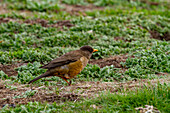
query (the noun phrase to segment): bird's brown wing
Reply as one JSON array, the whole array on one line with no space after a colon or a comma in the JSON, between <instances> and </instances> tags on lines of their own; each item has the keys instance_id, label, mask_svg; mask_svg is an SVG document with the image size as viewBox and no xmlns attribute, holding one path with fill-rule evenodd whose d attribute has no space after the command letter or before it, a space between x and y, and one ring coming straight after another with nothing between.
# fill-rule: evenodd
<instances>
[{"instance_id":1,"label":"bird's brown wing","mask_svg":"<svg viewBox=\"0 0 170 113\"><path fill-rule=\"evenodd\" d=\"M70 63L75 62L80 59L83 55L77 50L76 51L72 51L68 53L67 53L60 57L53 60L49 63L41 67L42 68L46 69L50 69L65 65L69 64Z\"/></svg>"}]
</instances>

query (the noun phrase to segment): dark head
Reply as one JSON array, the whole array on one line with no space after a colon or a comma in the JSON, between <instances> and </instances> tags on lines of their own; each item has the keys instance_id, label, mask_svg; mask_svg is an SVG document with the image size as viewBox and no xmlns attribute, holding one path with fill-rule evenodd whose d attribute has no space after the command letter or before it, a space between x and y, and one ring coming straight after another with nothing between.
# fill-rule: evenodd
<instances>
[{"instance_id":1,"label":"dark head","mask_svg":"<svg viewBox=\"0 0 170 113\"><path fill-rule=\"evenodd\" d=\"M99 51L97 49L93 49L92 47L86 45L86 46L81 47L80 49L83 53L87 54L85 56L90 59L91 56L93 52Z\"/></svg>"}]
</instances>

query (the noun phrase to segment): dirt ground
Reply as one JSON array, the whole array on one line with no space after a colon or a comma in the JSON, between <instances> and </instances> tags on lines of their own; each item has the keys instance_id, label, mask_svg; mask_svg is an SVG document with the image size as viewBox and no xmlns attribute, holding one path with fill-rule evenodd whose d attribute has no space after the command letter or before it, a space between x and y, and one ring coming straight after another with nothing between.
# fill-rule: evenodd
<instances>
[{"instance_id":1,"label":"dirt ground","mask_svg":"<svg viewBox=\"0 0 170 113\"><path fill-rule=\"evenodd\" d=\"M53 24L48 24L48 21L43 19L38 19L34 20L28 20L24 21L24 23L31 24L40 24L44 27L53 27L63 29L64 26L69 28L73 26L74 26L69 20L57 21L57 23Z\"/></svg>"},{"instance_id":2,"label":"dirt ground","mask_svg":"<svg viewBox=\"0 0 170 113\"><path fill-rule=\"evenodd\" d=\"M128 57L129 56L123 55L117 55L115 56L103 59L97 59L99 60L93 59L91 59L89 63L93 65L96 64L100 66L100 68L102 68L106 66L114 65L114 67L119 68L125 68L119 63L124 62L125 62Z\"/></svg>"},{"instance_id":3,"label":"dirt ground","mask_svg":"<svg viewBox=\"0 0 170 113\"><path fill-rule=\"evenodd\" d=\"M145 85L150 85L150 84L154 86L158 82L162 84L170 82L170 78L166 79L164 79L144 80L130 81L125 83L117 82L78 82L75 84L71 86L48 86L50 87L42 86L39 87L29 86L29 88L27 84L23 85L17 83L11 84L8 83L7 80L3 81L4 80L0 80L0 107L2 107L7 104L8 104L12 107L14 107L19 104L28 104L26 103L31 102L38 101L43 103L46 102L51 103L56 102L58 103L66 101L73 101L75 102L80 100L84 98L94 98L100 96L98 95L104 92L108 92L115 93L120 90L128 91L138 89L136 88L141 88ZM24 93L26 96L26 92L36 91L34 92L36 93L32 96L28 96L24 97Z\"/></svg>"},{"instance_id":4,"label":"dirt ground","mask_svg":"<svg viewBox=\"0 0 170 113\"><path fill-rule=\"evenodd\" d=\"M170 39L170 32L167 32L165 33L161 36L159 32L155 31L149 31L151 35L151 39L152 38L160 40L164 40L169 41Z\"/></svg>"},{"instance_id":5,"label":"dirt ground","mask_svg":"<svg viewBox=\"0 0 170 113\"><path fill-rule=\"evenodd\" d=\"M16 64L12 64L6 65L0 64L0 72L1 70L9 76L15 76L19 73L14 69L23 65L26 65L28 63L14 63Z\"/></svg>"},{"instance_id":6,"label":"dirt ground","mask_svg":"<svg viewBox=\"0 0 170 113\"><path fill-rule=\"evenodd\" d=\"M99 10L104 10L105 7L100 7L92 5L92 4L84 6L82 5L74 5L62 4L63 7L64 5L64 9L61 9L61 11L65 11L71 14L71 15L75 15L80 16L81 15L86 16L85 12L88 11L96 10L101 11Z\"/></svg>"}]
</instances>

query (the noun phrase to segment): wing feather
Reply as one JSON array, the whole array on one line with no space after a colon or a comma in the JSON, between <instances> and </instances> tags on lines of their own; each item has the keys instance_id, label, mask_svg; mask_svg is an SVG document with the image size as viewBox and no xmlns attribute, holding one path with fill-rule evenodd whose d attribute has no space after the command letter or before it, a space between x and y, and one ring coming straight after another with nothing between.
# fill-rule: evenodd
<instances>
[{"instance_id":1,"label":"wing feather","mask_svg":"<svg viewBox=\"0 0 170 113\"><path fill-rule=\"evenodd\" d=\"M61 66L69 64L73 62L75 62L80 59L83 55L79 52L78 51L79 50L73 51L72 51L68 53L67 53L60 57L53 60L47 64L39 68L50 69L55 68Z\"/></svg>"}]
</instances>

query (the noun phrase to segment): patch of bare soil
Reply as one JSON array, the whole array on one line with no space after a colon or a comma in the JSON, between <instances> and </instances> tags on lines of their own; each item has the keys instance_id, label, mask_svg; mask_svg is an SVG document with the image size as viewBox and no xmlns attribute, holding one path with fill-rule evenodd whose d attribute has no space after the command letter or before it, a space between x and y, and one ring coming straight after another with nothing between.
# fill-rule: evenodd
<instances>
[{"instance_id":1,"label":"patch of bare soil","mask_svg":"<svg viewBox=\"0 0 170 113\"><path fill-rule=\"evenodd\" d=\"M7 8L6 4L0 4L0 14L4 14L9 12ZM2 2L1 0L0 3Z\"/></svg>"},{"instance_id":2,"label":"patch of bare soil","mask_svg":"<svg viewBox=\"0 0 170 113\"><path fill-rule=\"evenodd\" d=\"M159 32L155 31L149 31L151 35L151 39L152 38L160 40L164 40L169 41L170 39L170 32L167 32L162 35L164 36L161 36Z\"/></svg>"},{"instance_id":3,"label":"patch of bare soil","mask_svg":"<svg viewBox=\"0 0 170 113\"><path fill-rule=\"evenodd\" d=\"M14 69L22 65L25 65L27 63L16 63L18 64L14 64L6 65L0 64L0 72L2 69L3 72L9 76L15 76L19 73Z\"/></svg>"},{"instance_id":4,"label":"patch of bare soil","mask_svg":"<svg viewBox=\"0 0 170 113\"><path fill-rule=\"evenodd\" d=\"M72 5L62 4L62 6L66 7L60 11L65 11L69 13L74 15L78 15L78 16L82 14L84 16L86 16L85 11L99 10L99 11L104 9L104 7L98 7L91 4L89 5L84 6L82 5Z\"/></svg>"},{"instance_id":5,"label":"patch of bare soil","mask_svg":"<svg viewBox=\"0 0 170 113\"><path fill-rule=\"evenodd\" d=\"M129 56L123 55L116 55L118 56L114 56L109 58L104 59L100 59L96 60L97 59L92 59L89 63L93 65L96 64L100 66L102 68L106 66L114 65L116 68L125 68L119 63L124 62L125 62L128 57Z\"/></svg>"},{"instance_id":6,"label":"patch of bare soil","mask_svg":"<svg viewBox=\"0 0 170 113\"><path fill-rule=\"evenodd\" d=\"M16 19L12 19L14 18L5 17L7 18L0 18L0 25L2 23L15 22L18 20Z\"/></svg>"},{"instance_id":7,"label":"patch of bare soil","mask_svg":"<svg viewBox=\"0 0 170 113\"><path fill-rule=\"evenodd\" d=\"M31 102L38 101L42 103L46 102L50 103L57 102L70 101L74 101L74 102L82 99L83 98L93 98L98 97L100 93L105 92L115 93L116 92L119 90L129 91L134 90L137 88L141 88L146 85L152 85L154 86L158 82L162 84L170 82L170 78L166 79L164 79L144 80L130 81L125 83L117 82L80 82L71 86L63 86L65 87L57 86L53 86L45 87L47 86L35 87L26 87L26 85L16 84L18 83L10 84L5 81L0 80L0 108L7 104L8 104L13 107L14 106L15 106L18 104L26 104L29 102ZM23 97L24 94L29 91L34 91L32 90L36 90L35 94L32 96ZM13 88L12 90L12 87L15 87L15 89ZM21 98L16 98L16 97L20 97ZM56 91L56 87L58 88ZM8 87L9 85L10 87L10 88Z\"/></svg>"},{"instance_id":8,"label":"patch of bare soil","mask_svg":"<svg viewBox=\"0 0 170 113\"><path fill-rule=\"evenodd\" d=\"M32 87L26 87L26 85L21 85L16 83L14 84L6 85L6 83L4 81L0 80L0 108L7 104L12 107L17 105L18 104L28 104L26 103L31 102L38 101L43 103L45 102L54 103L52 102L57 102L72 101L79 100L80 95L74 93L68 92L62 92L62 94L53 89L55 89L55 85L54 87L47 87L47 88L44 86L40 87L36 87L30 88ZM29 97L28 92L32 92L30 91L36 91L34 95ZM52 91L51 92L51 93L48 92ZM62 89L61 86L60 88ZM26 93L27 91L27 95Z\"/></svg>"},{"instance_id":9,"label":"patch of bare soil","mask_svg":"<svg viewBox=\"0 0 170 113\"><path fill-rule=\"evenodd\" d=\"M40 24L44 27L51 27L60 28L58 29L62 30L64 26L69 28L73 26L75 26L68 20L58 21L58 22L53 24L49 24L49 21L43 19L29 20L22 21L20 20L7 17L8 18L0 18L0 24L3 23L13 22L17 22L23 24L21 23L34 24Z\"/></svg>"},{"instance_id":10,"label":"patch of bare soil","mask_svg":"<svg viewBox=\"0 0 170 113\"><path fill-rule=\"evenodd\" d=\"M69 28L73 26L75 26L68 20L58 21L57 23L53 24L48 24L50 23L46 20L42 19L37 19L35 20L28 20L24 21L24 23L33 24L37 24L37 23L42 25L44 27L50 27L61 28L62 30L63 26L64 26Z\"/></svg>"}]
</instances>

